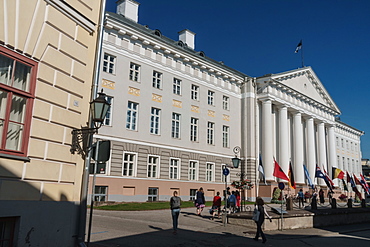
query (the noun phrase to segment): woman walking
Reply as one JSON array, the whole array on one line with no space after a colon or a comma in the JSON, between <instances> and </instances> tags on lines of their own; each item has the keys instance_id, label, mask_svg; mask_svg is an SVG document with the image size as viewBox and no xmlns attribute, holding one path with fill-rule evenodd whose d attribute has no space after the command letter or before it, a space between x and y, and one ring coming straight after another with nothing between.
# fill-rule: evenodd
<instances>
[{"instance_id":1,"label":"woman walking","mask_svg":"<svg viewBox=\"0 0 370 247\"><path fill-rule=\"evenodd\" d=\"M200 189L196 192L195 205L197 209L196 212L198 216L201 216L202 211L205 206L205 201L204 192L202 187L200 187Z\"/></svg>"},{"instance_id":2,"label":"woman walking","mask_svg":"<svg viewBox=\"0 0 370 247\"><path fill-rule=\"evenodd\" d=\"M173 195L170 200L171 211L173 224L173 234L177 234L178 223L178 219L180 211L181 202L181 198L177 196L178 194L176 190L175 192L174 190Z\"/></svg>"},{"instance_id":3,"label":"woman walking","mask_svg":"<svg viewBox=\"0 0 370 247\"><path fill-rule=\"evenodd\" d=\"M267 240L262 230L262 225L264 221L265 217L265 215L269 218L270 222L272 221L271 218L271 216L269 216L266 210L263 205L264 205L264 202L262 198L257 196L255 204L255 210L256 208L259 212L259 216L258 221L256 221L257 226L257 230L256 235L254 239L256 241L258 241L259 236L261 235L262 239L262 243L265 243Z\"/></svg>"}]
</instances>

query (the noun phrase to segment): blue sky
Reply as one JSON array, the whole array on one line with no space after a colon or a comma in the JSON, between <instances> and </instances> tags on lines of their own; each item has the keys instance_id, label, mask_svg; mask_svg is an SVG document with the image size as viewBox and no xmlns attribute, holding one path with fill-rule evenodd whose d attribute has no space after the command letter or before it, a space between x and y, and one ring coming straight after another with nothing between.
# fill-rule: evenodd
<instances>
[{"instance_id":1,"label":"blue sky","mask_svg":"<svg viewBox=\"0 0 370 247\"><path fill-rule=\"evenodd\" d=\"M293 53L301 38L303 41L304 65L311 66L341 111L340 120L366 133L361 139L362 153L362 158L370 158L370 114L369 107L370 77L366 72L370 70L370 0L364 0L230 0L226 1L216 0L188 0L184 1L164 0L136 0L140 3L139 12L139 24L148 25L150 29L159 29L163 35L178 41L178 32L184 29L188 29L196 33L195 44L195 50L202 51L209 57L219 61L250 76L261 76L268 73L278 73L301 67L301 55ZM115 12L116 8L115 0L107 0L107 11Z\"/></svg>"}]
</instances>

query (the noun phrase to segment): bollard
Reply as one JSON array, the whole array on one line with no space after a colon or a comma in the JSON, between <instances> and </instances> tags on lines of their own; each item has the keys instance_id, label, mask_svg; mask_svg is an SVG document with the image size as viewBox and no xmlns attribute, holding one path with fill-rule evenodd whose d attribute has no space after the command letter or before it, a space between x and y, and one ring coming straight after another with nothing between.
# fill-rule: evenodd
<instances>
[{"instance_id":1,"label":"bollard","mask_svg":"<svg viewBox=\"0 0 370 247\"><path fill-rule=\"evenodd\" d=\"M352 208L353 206L352 199L348 199L348 200L347 204L348 208Z\"/></svg>"},{"instance_id":2,"label":"bollard","mask_svg":"<svg viewBox=\"0 0 370 247\"><path fill-rule=\"evenodd\" d=\"M366 200L364 199L362 199L361 203L361 207L364 208L366 208Z\"/></svg>"},{"instance_id":3,"label":"bollard","mask_svg":"<svg viewBox=\"0 0 370 247\"><path fill-rule=\"evenodd\" d=\"M331 200L331 205L332 209L336 209L337 207L336 200L337 199L333 198Z\"/></svg>"},{"instance_id":4,"label":"bollard","mask_svg":"<svg viewBox=\"0 0 370 247\"><path fill-rule=\"evenodd\" d=\"M286 201L286 210L293 210L293 202L292 198L287 198Z\"/></svg>"},{"instance_id":5,"label":"bollard","mask_svg":"<svg viewBox=\"0 0 370 247\"><path fill-rule=\"evenodd\" d=\"M311 203L311 209L317 209L317 201L316 197L313 197Z\"/></svg>"}]
</instances>

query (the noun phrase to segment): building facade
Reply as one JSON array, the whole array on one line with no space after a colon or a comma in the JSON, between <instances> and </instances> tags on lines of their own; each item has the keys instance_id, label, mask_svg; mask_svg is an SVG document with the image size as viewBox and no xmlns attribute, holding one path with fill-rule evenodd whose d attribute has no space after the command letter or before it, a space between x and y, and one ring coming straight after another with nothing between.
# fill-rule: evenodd
<instances>
[{"instance_id":1,"label":"building facade","mask_svg":"<svg viewBox=\"0 0 370 247\"><path fill-rule=\"evenodd\" d=\"M107 98L112 104L104 125L95 139L112 141L111 158L106 165L99 166L94 194L97 201L145 201L168 200L175 189L184 200L191 200L199 187L203 187L208 201L218 191L225 190L225 178L223 174L223 167L231 164L234 147L241 147L237 155L242 159L239 169L231 169L231 175L226 177L227 184L247 178L258 186L246 191L245 198L252 200L258 195L270 200L272 192L278 181L273 175L274 158L286 173L291 162L298 188L308 188L302 165L306 165L313 180L319 186L325 185L314 178L317 165L331 173L331 167L341 167L337 157L347 157L347 151L336 147L336 139L340 138L352 144L354 149L350 151L350 162L347 167L349 171L358 172L360 156L360 137L363 133L336 120L341 113L310 66L291 71L254 78L226 66L206 56L204 52L195 50L195 34L188 30L179 31L179 40L172 40L164 36L158 29L152 30L138 23L139 3L131 0L117 2L117 13L106 13L99 85L107 94ZM263 162L266 184L262 183L259 169L259 160ZM90 183L90 197L92 192Z\"/></svg>"},{"instance_id":2,"label":"building facade","mask_svg":"<svg viewBox=\"0 0 370 247\"><path fill-rule=\"evenodd\" d=\"M0 41L0 177L0 246L74 246L79 231L82 174L84 170L84 161L79 156L70 154L71 142L71 130L86 124L89 119L89 105L94 72L94 63L97 45L97 25L102 12L102 1L29 0L25 1L11 1L1 0Z\"/></svg>"}]
</instances>

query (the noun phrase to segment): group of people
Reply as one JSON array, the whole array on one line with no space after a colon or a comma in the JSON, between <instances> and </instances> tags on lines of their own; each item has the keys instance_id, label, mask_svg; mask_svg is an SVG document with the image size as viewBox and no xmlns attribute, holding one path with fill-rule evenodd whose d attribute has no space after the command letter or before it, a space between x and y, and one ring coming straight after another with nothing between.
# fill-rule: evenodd
<instances>
[{"instance_id":1,"label":"group of people","mask_svg":"<svg viewBox=\"0 0 370 247\"><path fill-rule=\"evenodd\" d=\"M261 197L257 197L255 204L255 211L258 211L258 218L255 220L257 227L256 235L253 239L258 242L260 235L264 244L267 240L265 235L262 230L262 226L265 219L265 214L269 219L271 223L271 216L267 212L264 206L264 202ZM178 219L180 211L181 204L181 200L178 196L178 192L174 191L172 196L170 200L171 211L173 224L173 234L177 235L178 223ZM227 200L227 206L229 206L233 212L240 209L240 195L238 191L232 191L230 194L230 190L228 187L226 192ZM195 199L196 215L200 216L204 208L206 203L203 189L202 187L196 192ZM222 198L220 196L220 192L217 192L213 199L212 208L212 221L215 216L220 217L221 209Z\"/></svg>"}]
</instances>

